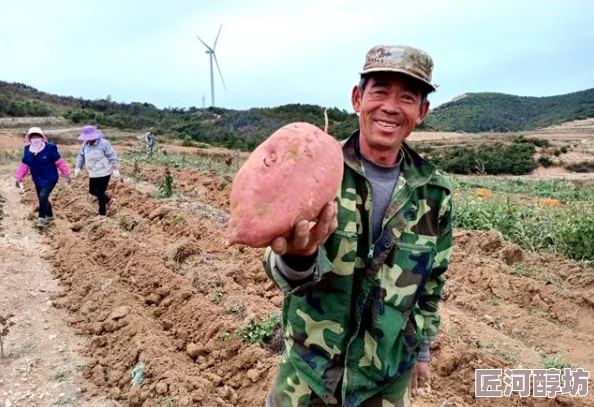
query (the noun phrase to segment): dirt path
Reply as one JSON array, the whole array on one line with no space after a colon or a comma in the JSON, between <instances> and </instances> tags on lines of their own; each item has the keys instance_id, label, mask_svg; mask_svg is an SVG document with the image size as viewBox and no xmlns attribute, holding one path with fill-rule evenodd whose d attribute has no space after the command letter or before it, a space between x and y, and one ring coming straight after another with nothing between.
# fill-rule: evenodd
<instances>
[{"instance_id":1,"label":"dirt path","mask_svg":"<svg viewBox=\"0 0 594 407\"><path fill-rule=\"evenodd\" d=\"M15 314L12 319L15 323L5 340L5 359L0 359L0 403L2 407L15 406L53 406L58 405L81 406L107 406L116 404L99 401L79 402L82 371L85 367L85 360L80 353L84 345L84 338L75 335L68 323L68 314L53 307L54 301L63 295L57 280L52 275L51 267L45 260L53 255L43 240L43 236L36 231L28 217L30 208L21 203L20 191L14 187L11 168L1 166L0 173L4 174L0 180L0 195L5 199L3 210L5 215L0 224L0 315Z\"/></svg>"}]
</instances>

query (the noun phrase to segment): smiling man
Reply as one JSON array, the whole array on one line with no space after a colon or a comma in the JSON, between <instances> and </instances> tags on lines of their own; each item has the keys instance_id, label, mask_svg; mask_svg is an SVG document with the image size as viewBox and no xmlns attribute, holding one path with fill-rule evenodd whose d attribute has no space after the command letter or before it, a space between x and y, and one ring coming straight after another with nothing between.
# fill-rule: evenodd
<instances>
[{"instance_id":1,"label":"smiling man","mask_svg":"<svg viewBox=\"0 0 594 407\"><path fill-rule=\"evenodd\" d=\"M351 96L353 108L359 114L359 129L342 142L344 159L344 178L336 200L326 205L313 228L306 220L296 223L291 239L277 238L266 251L263 264L267 274L283 292L283 329L286 348L281 358L277 374L267 398L268 407L343 406L404 407L410 405L410 397L430 381L430 344L436 336L440 324L439 304L452 249L451 208L451 190L448 180L404 142L416 126L422 123L429 109L427 95L436 90L431 81L433 61L425 52L412 47L378 45L368 51L359 84L354 86Z\"/></svg>"}]
</instances>

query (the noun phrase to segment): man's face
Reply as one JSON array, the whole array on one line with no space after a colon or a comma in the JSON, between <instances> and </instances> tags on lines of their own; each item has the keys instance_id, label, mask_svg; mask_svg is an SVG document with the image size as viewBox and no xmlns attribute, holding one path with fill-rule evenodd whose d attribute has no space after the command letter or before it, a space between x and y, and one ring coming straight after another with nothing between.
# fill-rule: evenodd
<instances>
[{"instance_id":1,"label":"man's face","mask_svg":"<svg viewBox=\"0 0 594 407\"><path fill-rule=\"evenodd\" d=\"M352 104L355 111L359 113L360 135L361 142L367 149L382 152L396 151L417 125L421 124L429 109L429 101L422 101L422 91L413 79L403 75L386 73L371 76L365 88L362 93L358 86L354 87L352 93Z\"/></svg>"}]
</instances>

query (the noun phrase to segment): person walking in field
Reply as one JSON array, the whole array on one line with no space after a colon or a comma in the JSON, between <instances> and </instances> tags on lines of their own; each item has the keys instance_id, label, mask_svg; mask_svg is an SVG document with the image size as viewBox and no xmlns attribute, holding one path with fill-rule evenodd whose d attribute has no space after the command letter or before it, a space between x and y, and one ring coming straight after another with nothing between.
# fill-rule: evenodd
<instances>
[{"instance_id":1,"label":"person walking in field","mask_svg":"<svg viewBox=\"0 0 594 407\"><path fill-rule=\"evenodd\" d=\"M60 155L58 148L55 144L49 142L46 136L39 127L31 127L25 135L25 145L21 162L15 174L16 181L15 184L17 188L21 188L21 184L26 175L30 172L34 183L39 203L39 210L38 214L37 227L41 229L45 228L48 224L54 220L54 214L49 198L59 179L58 169L65 178L66 176L67 182L71 182L70 171L66 163Z\"/></svg>"},{"instance_id":2,"label":"person walking in field","mask_svg":"<svg viewBox=\"0 0 594 407\"><path fill-rule=\"evenodd\" d=\"M77 139L83 141L78 154L74 175L76 178L80 173L83 166L86 166L89 176L89 193L97 197L98 203L98 215L100 218L107 216L107 212L111 206L115 203L115 199L108 196L106 192L112 174L116 178L121 177L118 168L118 157L116 152L100 130L94 126L86 125Z\"/></svg>"},{"instance_id":3,"label":"person walking in field","mask_svg":"<svg viewBox=\"0 0 594 407\"><path fill-rule=\"evenodd\" d=\"M156 140L154 135L153 132L153 127L150 127L148 132L145 134L144 139L146 146L146 152L149 159L152 155L156 144Z\"/></svg>"}]
</instances>

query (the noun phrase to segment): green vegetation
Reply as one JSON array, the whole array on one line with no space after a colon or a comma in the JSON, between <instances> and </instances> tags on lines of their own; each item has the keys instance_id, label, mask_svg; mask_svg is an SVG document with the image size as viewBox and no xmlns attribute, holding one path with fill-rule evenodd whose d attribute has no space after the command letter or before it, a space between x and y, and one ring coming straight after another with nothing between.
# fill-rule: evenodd
<instances>
[{"instance_id":1,"label":"green vegetation","mask_svg":"<svg viewBox=\"0 0 594 407\"><path fill-rule=\"evenodd\" d=\"M495 230L501 233L503 238L513 242L528 250L556 252L569 258L580 261L594 261L594 202L575 202L563 206L553 207L544 207L528 202L516 202L507 197L491 197L483 199L466 194L462 194L456 198L456 208L454 216L454 226L463 229L488 231Z\"/></svg>"},{"instance_id":2,"label":"green vegetation","mask_svg":"<svg viewBox=\"0 0 594 407\"><path fill-rule=\"evenodd\" d=\"M241 337L246 343L259 343L271 337L274 333L276 328L280 323L280 317L276 314L264 319L257 321L250 321L240 328L236 330L235 335Z\"/></svg>"},{"instance_id":3,"label":"green vegetation","mask_svg":"<svg viewBox=\"0 0 594 407\"><path fill-rule=\"evenodd\" d=\"M165 154L161 153L155 153L150 159L143 152L126 152L122 155L128 159L135 160L137 163L142 162L149 162L163 165L178 169L183 168L193 168L202 171L219 174L233 175L237 169L235 166L230 166L206 156L196 156L183 153L169 153Z\"/></svg>"},{"instance_id":4,"label":"green vegetation","mask_svg":"<svg viewBox=\"0 0 594 407\"><path fill-rule=\"evenodd\" d=\"M161 198L169 198L174 195L173 194L173 190L174 180L169 169L169 167L166 167L165 170L163 181L160 187L158 197Z\"/></svg>"},{"instance_id":5,"label":"green vegetation","mask_svg":"<svg viewBox=\"0 0 594 407\"><path fill-rule=\"evenodd\" d=\"M496 175L501 174L522 175L530 172L537 166L532 157L535 151L534 145L530 143L514 143L510 145L506 145L501 143L496 143L491 145L485 145L478 147L469 147L457 146L452 148L435 151L427 156L433 163L446 172L457 174L481 174Z\"/></svg>"},{"instance_id":6,"label":"green vegetation","mask_svg":"<svg viewBox=\"0 0 594 407\"><path fill-rule=\"evenodd\" d=\"M28 101L15 100L9 101L6 97L0 96L0 117L5 116L13 117L40 116L49 116L51 113L51 109L44 103L38 100L26 100Z\"/></svg>"},{"instance_id":7,"label":"green vegetation","mask_svg":"<svg viewBox=\"0 0 594 407\"><path fill-rule=\"evenodd\" d=\"M582 162L571 164L566 165L565 168L570 171L582 173L585 173L594 172L594 161L582 161Z\"/></svg>"},{"instance_id":8,"label":"green vegetation","mask_svg":"<svg viewBox=\"0 0 594 407\"><path fill-rule=\"evenodd\" d=\"M183 140L186 145L200 147L211 146L220 146L245 151L251 151L274 131L290 122L303 121L311 123L323 128L324 124L324 107L316 105L302 104L291 104L270 108L254 108L246 110L234 110L215 107L200 109L195 107L185 108L170 108L160 109L150 103L120 103L112 101L110 97L94 100L54 95L39 91L27 85L0 81L0 106L28 103L40 111L34 111L38 115L62 115L74 124L94 124L99 126L144 131L149 127L154 127L157 135L167 134ZM328 108L329 133L338 139L346 138L358 127L358 119L356 114L335 108ZM33 107L22 110L0 110L0 116L33 115Z\"/></svg>"},{"instance_id":9,"label":"green vegetation","mask_svg":"<svg viewBox=\"0 0 594 407\"><path fill-rule=\"evenodd\" d=\"M548 140L539 138L525 138L524 135L519 135L512 140L512 143L517 144L531 144L537 147L548 147L550 146L550 142Z\"/></svg>"},{"instance_id":10,"label":"green vegetation","mask_svg":"<svg viewBox=\"0 0 594 407\"><path fill-rule=\"evenodd\" d=\"M468 191L483 188L489 189L498 194L519 194L542 198L558 199L564 201L587 201L594 202L594 185L583 185L569 182L561 179L543 180L499 179L480 177L466 177L462 178L453 176L452 179L454 189L460 191Z\"/></svg>"},{"instance_id":11,"label":"green vegetation","mask_svg":"<svg viewBox=\"0 0 594 407\"><path fill-rule=\"evenodd\" d=\"M552 166L553 164L553 163L552 159L548 156L542 156L538 159L538 163L544 167L547 168Z\"/></svg>"},{"instance_id":12,"label":"green vegetation","mask_svg":"<svg viewBox=\"0 0 594 407\"><path fill-rule=\"evenodd\" d=\"M310 104L290 104L268 108L254 108L246 110L234 110L214 107L206 108L168 108L160 109L149 103L120 103L112 101L110 96L94 100L49 94L20 83L9 83L0 81L0 117L35 116L55 115L64 117L74 124L89 124L144 132L149 127L154 127L157 135L165 134L183 140L184 145L201 147L208 145L225 147L245 151L251 151L275 130L290 122L305 121L324 128L324 107ZM485 131L504 132L527 130L571 120L594 117L594 89L564 95L540 98L515 96L495 93L480 93L472 94L444 104L430 111L426 120L419 128L423 130L479 132ZM347 138L358 126L357 114L334 108L328 108L329 133L337 139ZM531 139L519 140L519 144L533 144L541 146Z\"/></svg>"},{"instance_id":13,"label":"green vegetation","mask_svg":"<svg viewBox=\"0 0 594 407\"><path fill-rule=\"evenodd\" d=\"M426 120L425 127L430 130L441 131L488 132L507 132L531 130L568 121L584 119L594 117L594 88L582 91L549 97L527 97L498 93L471 93L439 106L432 110Z\"/></svg>"}]
</instances>

